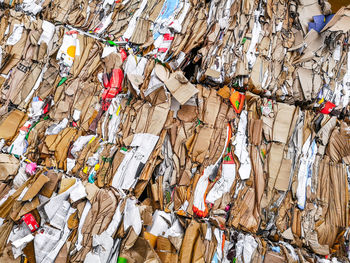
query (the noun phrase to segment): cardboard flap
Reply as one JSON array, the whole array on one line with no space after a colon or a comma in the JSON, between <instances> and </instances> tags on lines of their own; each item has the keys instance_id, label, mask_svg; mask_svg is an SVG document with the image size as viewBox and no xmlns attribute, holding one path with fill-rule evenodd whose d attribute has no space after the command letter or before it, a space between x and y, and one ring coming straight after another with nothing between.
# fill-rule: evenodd
<instances>
[{"instance_id":1,"label":"cardboard flap","mask_svg":"<svg viewBox=\"0 0 350 263\"><path fill-rule=\"evenodd\" d=\"M170 75L169 71L164 67L159 64L156 64L154 68L156 74L159 79L163 82L164 82L169 79L169 75Z\"/></svg>"},{"instance_id":2,"label":"cardboard flap","mask_svg":"<svg viewBox=\"0 0 350 263\"><path fill-rule=\"evenodd\" d=\"M19 126L21 122L25 115L25 113L16 109L15 111L14 109L0 125L0 138L2 138L6 140L8 140L14 137Z\"/></svg>"},{"instance_id":3,"label":"cardboard flap","mask_svg":"<svg viewBox=\"0 0 350 263\"><path fill-rule=\"evenodd\" d=\"M62 176L61 174L58 174L50 170L47 174L47 176L49 179L49 180L42 188L40 192L40 194L49 198L50 198L57 187L60 180Z\"/></svg>"},{"instance_id":4,"label":"cardboard flap","mask_svg":"<svg viewBox=\"0 0 350 263\"><path fill-rule=\"evenodd\" d=\"M191 97L198 93L198 89L192 84L187 80L183 73L178 71L178 72L173 73L169 76L171 77L164 82L166 86L177 101L182 105L186 103Z\"/></svg>"},{"instance_id":5,"label":"cardboard flap","mask_svg":"<svg viewBox=\"0 0 350 263\"><path fill-rule=\"evenodd\" d=\"M27 201L33 199L39 192L46 183L50 181L50 179L46 176L43 174L41 174L32 185L31 185L26 193L22 199L22 201Z\"/></svg>"},{"instance_id":6,"label":"cardboard flap","mask_svg":"<svg viewBox=\"0 0 350 263\"><path fill-rule=\"evenodd\" d=\"M11 155L5 154L0 154L0 180L4 181L8 179L8 177L12 175L16 175L17 172L20 164L18 159Z\"/></svg>"}]
</instances>

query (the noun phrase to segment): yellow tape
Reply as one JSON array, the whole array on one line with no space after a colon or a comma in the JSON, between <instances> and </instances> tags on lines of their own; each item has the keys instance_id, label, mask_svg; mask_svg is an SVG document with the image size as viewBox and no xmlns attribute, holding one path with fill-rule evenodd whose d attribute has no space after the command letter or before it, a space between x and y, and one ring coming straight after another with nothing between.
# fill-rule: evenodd
<instances>
[{"instance_id":1,"label":"yellow tape","mask_svg":"<svg viewBox=\"0 0 350 263\"><path fill-rule=\"evenodd\" d=\"M88 144L92 143L95 139L95 136L93 136L89 142Z\"/></svg>"},{"instance_id":2,"label":"yellow tape","mask_svg":"<svg viewBox=\"0 0 350 263\"><path fill-rule=\"evenodd\" d=\"M117 110L116 115L117 116L118 116L120 112L121 106L120 104Z\"/></svg>"}]
</instances>

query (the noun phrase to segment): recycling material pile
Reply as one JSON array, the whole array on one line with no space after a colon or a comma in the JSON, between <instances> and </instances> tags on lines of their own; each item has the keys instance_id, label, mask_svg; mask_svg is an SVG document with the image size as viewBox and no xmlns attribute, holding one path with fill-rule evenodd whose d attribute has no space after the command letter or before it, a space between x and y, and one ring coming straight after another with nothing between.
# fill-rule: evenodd
<instances>
[{"instance_id":1,"label":"recycling material pile","mask_svg":"<svg viewBox=\"0 0 350 263\"><path fill-rule=\"evenodd\" d=\"M349 262L350 103L350 6L334 9L332 4L323 0L259 0L115 0L94 1L80 0L0 0L0 262L58 263L75 262L93 263L214 262L266 262L270 263L295 262Z\"/></svg>"}]
</instances>

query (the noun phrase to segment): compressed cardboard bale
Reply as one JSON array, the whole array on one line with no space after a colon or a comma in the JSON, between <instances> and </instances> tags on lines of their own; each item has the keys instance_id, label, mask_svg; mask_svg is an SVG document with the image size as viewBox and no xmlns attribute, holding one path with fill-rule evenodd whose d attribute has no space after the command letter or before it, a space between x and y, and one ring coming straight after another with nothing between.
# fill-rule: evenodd
<instances>
[{"instance_id":1,"label":"compressed cardboard bale","mask_svg":"<svg viewBox=\"0 0 350 263\"><path fill-rule=\"evenodd\" d=\"M63 262L228 262L237 261L312 262L326 255L335 262L347 258L349 218L347 172L350 161L349 140L349 56L347 47L349 10L342 1L268 1L264 4L254 1L155 1L137 0L109 3L62 1L20 3L6 0L0 8L0 183L0 224L4 234L0 249L8 262L16 262L14 255L23 255L28 261ZM31 214L40 227L31 234L26 221ZM151 148L149 144L155 136L157 140Z\"/></svg>"}]
</instances>

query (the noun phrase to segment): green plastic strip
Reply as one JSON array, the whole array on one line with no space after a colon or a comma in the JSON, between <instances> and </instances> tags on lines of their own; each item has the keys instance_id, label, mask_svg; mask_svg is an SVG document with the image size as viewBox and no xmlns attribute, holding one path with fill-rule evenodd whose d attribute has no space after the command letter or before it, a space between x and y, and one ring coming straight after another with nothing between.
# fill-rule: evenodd
<instances>
[{"instance_id":1,"label":"green plastic strip","mask_svg":"<svg viewBox=\"0 0 350 263\"><path fill-rule=\"evenodd\" d=\"M63 77L58 84L57 87L61 86L67 79L67 77Z\"/></svg>"},{"instance_id":2,"label":"green plastic strip","mask_svg":"<svg viewBox=\"0 0 350 263\"><path fill-rule=\"evenodd\" d=\"M118 263L127 263L127 259L123 257L118 257L117 262Z\"/></svg>"}]
</instances>

